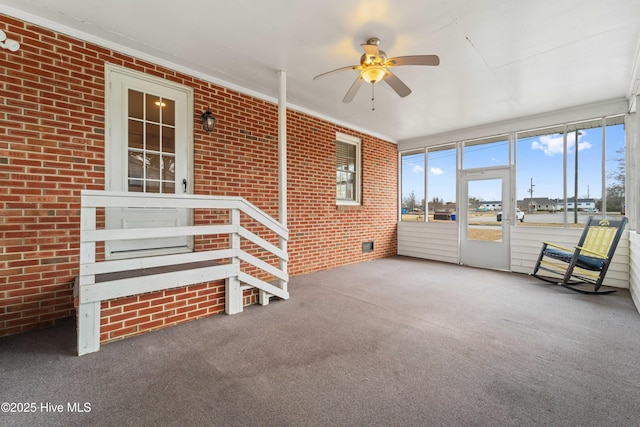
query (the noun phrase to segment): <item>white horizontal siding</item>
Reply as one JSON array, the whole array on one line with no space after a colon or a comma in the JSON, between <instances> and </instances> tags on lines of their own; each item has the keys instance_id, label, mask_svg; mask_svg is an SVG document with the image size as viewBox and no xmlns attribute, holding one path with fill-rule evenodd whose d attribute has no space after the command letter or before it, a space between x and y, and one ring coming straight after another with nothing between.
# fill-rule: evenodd
<instances>
[{"instance_id":1,"label":"white horizontal siding","mask_svg":"<svg viewBox=\"0 0 640 427\"><path fill-rule=\"evenodd\" d=\"M630 290L632 298L639 312L640 312L640 235L636 232L629 232L629 243L630 261L629 266L630 274Z\"/></svg>"},{"instance_id":2,"label":"white horizontal siding","mask_svg":"<svg viewBox=\"0 0 640 427\"><path fill-rule=\"evenodd\" d=\"M513 226L511 230L511 271L528 274L532 272L540 252L542 242L545 241L570 248L576 245L583 229L571 229L544 227ZM629 232L625 231L621 238L603 284L609 286L624 288L629 288Z\"/></svg>"},{"instance_id":3,"label":"white horizontal siding","mask_svg":"<svg viewBox=\"0 0 640 427\"><path fill-rule=\"evenodd\" d=\"M430 223L412 222L399 222L398 227L398 254L400 255L459 264L459 234L457 222L448 223L434 222ZM578 242L583 229L571 229L544 227L511 226L511 271L519 273L531 274L540 251L542 242L546 241L571 248ZM622 288L630 288L630 232L624 231L603 284L607 286ZM634 254L635 259L631 259L634 270L631 271L633 285L631 292L640 311L640 237L635 233L631 233L635 239Z\"/></svg>"},{"instance_id":4,"label":"white horizontal siding","mask_svg":"<svg viewBox=\"0 0 640 427\"><path fill-rule=\"evenodd\" d=\"M453 221L451 223L433 222L400 222L398 225L398 254L400 255L453 263L458 263L458 226L457 222Z\"/></svg>"}]
</instances>

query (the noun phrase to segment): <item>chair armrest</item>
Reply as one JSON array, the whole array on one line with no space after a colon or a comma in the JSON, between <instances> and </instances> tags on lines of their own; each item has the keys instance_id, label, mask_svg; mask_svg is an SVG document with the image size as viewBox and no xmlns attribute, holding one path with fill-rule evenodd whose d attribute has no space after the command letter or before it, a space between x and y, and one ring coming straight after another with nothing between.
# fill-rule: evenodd
<instances>
[{"instance_id":1,"label":"chair armrest","mask_svg":"<svg viewBox=\"0 0 640 427\"><path fill-rule=\"evenodd\" d=\"M561 249L568 252L574 252L574 250L572 249L561 246L547 242L543 242L543 244L556 248Z\"/></svg>"},{"instance_id":2,"label":"chair armrest","mask_svg":"<svg viewBox=\"0 0 640 427\"><path fill-rule=\"evenodd\" d=\"M602 254L598 252L593 251L579 246L575 246L575 248L579 250L581 252L587 252L590 256L599 257L597 258L607 259L607 256Z\"/></svg>"}]
</instances>

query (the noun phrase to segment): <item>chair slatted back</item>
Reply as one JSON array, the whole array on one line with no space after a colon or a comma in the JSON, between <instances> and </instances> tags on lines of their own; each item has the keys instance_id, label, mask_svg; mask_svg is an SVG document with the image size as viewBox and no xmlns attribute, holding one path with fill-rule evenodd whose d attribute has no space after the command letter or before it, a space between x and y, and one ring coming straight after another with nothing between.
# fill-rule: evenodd
<instances>
[{"instance_id":1,"label":"chair slatted back","mask_svg":"<svg viewBox=\"0 0 640 427\"><path fill-rule=\"evenodd\" d=\"M587 224L583 232L579 241L578 246L582 247L588 250L596 252L609 259L613 254L627 222L627 218L623 216L620 220L612 219L596 219L589 217Z\"/></svg>"},{"instance_id":2,"label":"chair slatted back","mask_svg":"<svg viewBox=\"0 0 640 427\"><path fill-rule=\"evenodd\" d=\"M582 246L584 248L602 255L606 257L616 235L617 227L603 226L596 225L598 226L590 226L588 230L586 238Z\"/></svg>"}]
</instances>

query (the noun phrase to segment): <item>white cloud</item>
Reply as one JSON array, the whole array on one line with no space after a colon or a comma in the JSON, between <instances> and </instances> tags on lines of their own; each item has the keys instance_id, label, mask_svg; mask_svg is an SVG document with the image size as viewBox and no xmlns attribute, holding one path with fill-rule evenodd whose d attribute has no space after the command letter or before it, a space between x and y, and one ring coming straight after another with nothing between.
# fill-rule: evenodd
<instances>
[{"instance_id":1,"label":"white cloud","mask_svg":"<svg viewBox=\"0 0 640 427\"><path fill-rule=\"evenodd\" d=\"M564 142L562 134L556 134L552 135L545 135L532 142L531 147L532 150L542 150L546 156L552 156L564 153ZM569 153L574 152L575 140L575 133L567 133L567 149ZM586 141L580 141L581 137L586 136L586 131L582 131L581 135L579 136L578 149L580 151L592 148L592 144Z\"/></svg>"},{"instance_id":2,"label":"white cloud","mask_svg":"<svg viewBox=\"0 0 640 427\"><path fill-rule=\"evenodd\" d=\"M438 176L443 174L444 172L442 169L434 167L433 167L431 168L430 169L430 173L433 175Z\"/></svg>"},{"instance_id":3,"label":"white cloud","mask_svg":"<svg viewBox=\"0 0 640 427\"><path fill-rule=\"evenodd\" d=\"M578 143L578 151L580 151L588 149L592 147L592 146L593 145L586 141L583 141Z\"/></svg>"},{"instance_id":4,"label":"white cloud","mask_svg":"<svg viewBox=\"0 0 640 427\"><path fill-rule=\"evenodd\" d=\"M424 171L424 167L420 165L415 165L412 170L412 172L418 174L422 174Z\"/></svg>"},{"instance_id":5,"label":"white cloud","mask_svg":"<svg viewBox=\"0 0 640 427\"><path fill-rule=\"evenodd\" d=\"M538 139L533 141L531 147L534 150L542 150L546 156L553 156L557 154L563 154L563 139L562 135L544 135Z\"/></svg>"}]
</instances>

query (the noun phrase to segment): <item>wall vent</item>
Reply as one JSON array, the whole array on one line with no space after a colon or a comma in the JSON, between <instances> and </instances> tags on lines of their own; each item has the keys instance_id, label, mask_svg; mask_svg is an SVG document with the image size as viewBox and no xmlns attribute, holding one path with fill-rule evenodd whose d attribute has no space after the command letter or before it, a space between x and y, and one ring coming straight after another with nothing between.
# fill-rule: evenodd
<instances>
[{"instance_id":1,"label":"wall vent","mask_svg":"<svg viewBox=\"0 0 640 427\"><path fill-rule=\"evenodd\" d=\"M362 253L373 252L374 248L374 243L373 241L369 241L367 242L363 242L362 245Z\"/></svg>"}]
</instances>

